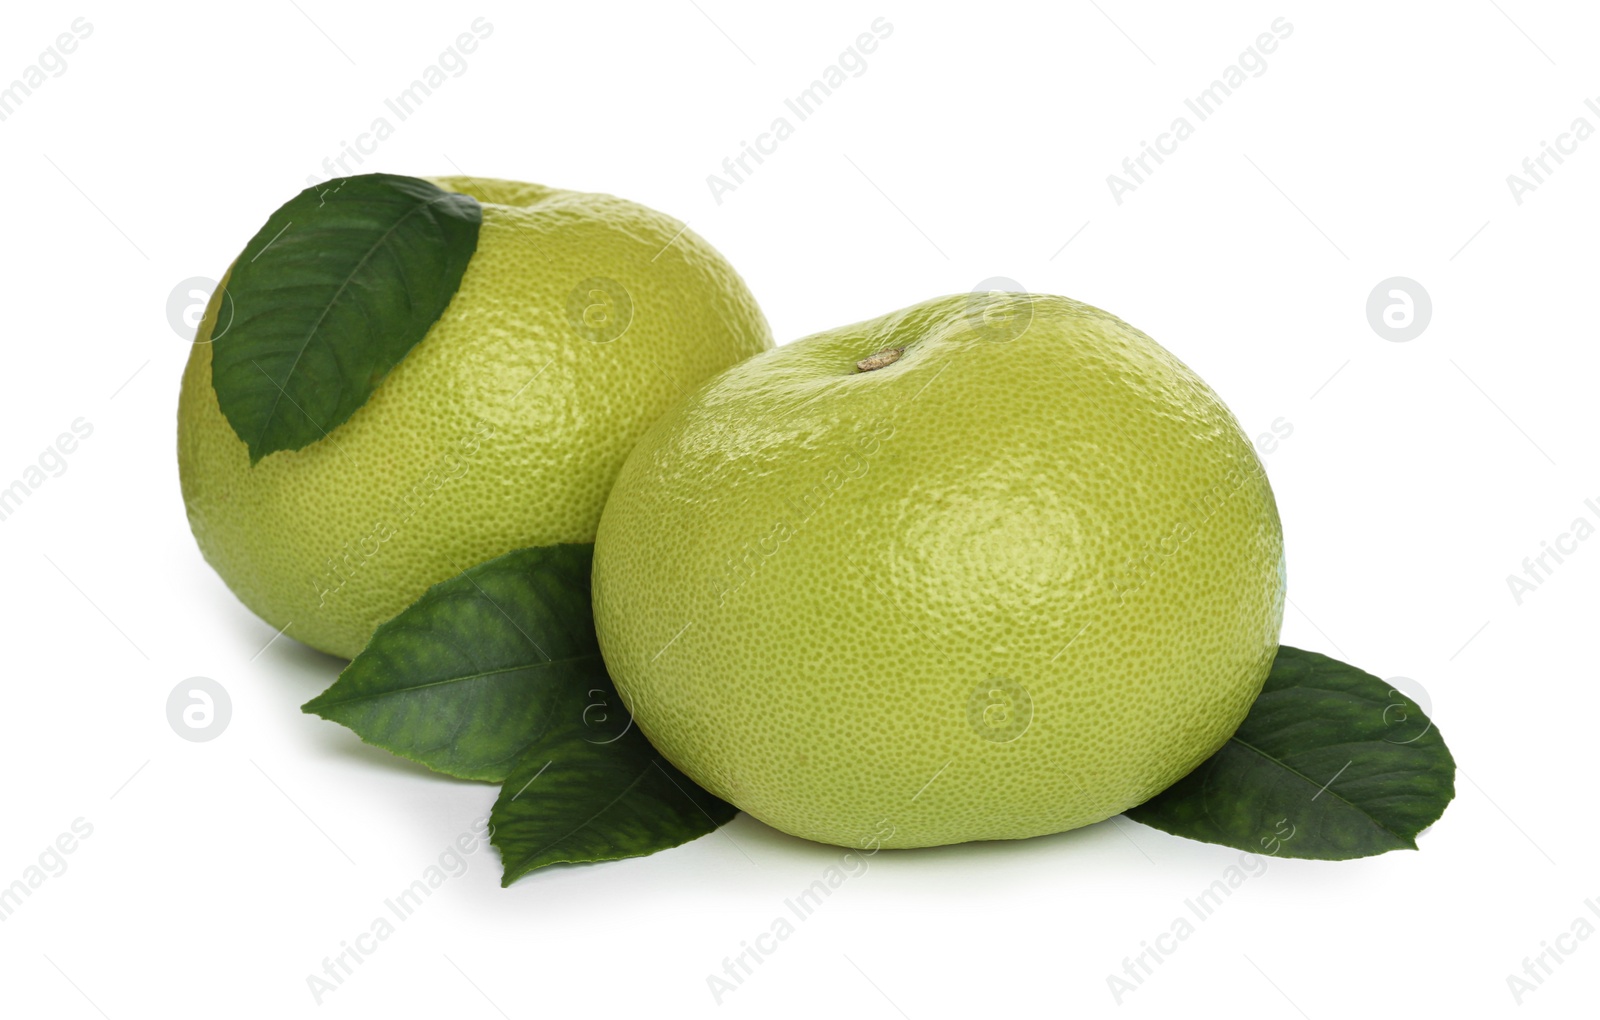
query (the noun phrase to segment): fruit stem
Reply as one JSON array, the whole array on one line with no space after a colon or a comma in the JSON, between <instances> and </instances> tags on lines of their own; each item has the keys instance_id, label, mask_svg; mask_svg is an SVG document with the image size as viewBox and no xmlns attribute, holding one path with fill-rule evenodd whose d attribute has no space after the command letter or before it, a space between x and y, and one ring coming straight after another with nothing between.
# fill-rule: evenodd
<instances>
[{"instance_id":1,"label":"fruit stem","mask_svg":"<svg viewBox=\"0 0 1600 1020\"><path fill-rule=\"evenodd\" d=\"M859 372L873 371L894 363L902 357L905 351L904 347L896 347L882 350L856 362L856 367Z\"/></svg>"}]
</instances>

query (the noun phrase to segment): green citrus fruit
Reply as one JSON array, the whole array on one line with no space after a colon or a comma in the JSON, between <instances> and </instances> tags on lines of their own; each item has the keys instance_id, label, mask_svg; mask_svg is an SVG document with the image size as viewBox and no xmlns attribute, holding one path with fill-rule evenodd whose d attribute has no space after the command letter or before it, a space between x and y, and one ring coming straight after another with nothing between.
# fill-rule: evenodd
<instances>
[{"instance_id":1,"label":"green citrus fruit","mask_svg":"<svg viewBox=\"0 0 1600 1020\"><path fill-rule=\"evenodd\" d=\"M223 286L212 298L183 377L179 410L179 469L189 521L205 557L242 601L272 625L314 647L348 658L360 651L374 630L436 583L489 558L523 546L592 541L606 495L627 454L653 420L711 375L772 345L767 323L741 278L715 250L676 220L624 199L505 181L456 177L433 181L482 203L482 224L475 253L446 312L345 423L305 449L272 453L252 467L245 446L220 411L211 376L211 347Z\"/></svg>"},{"instance_id":2,"label":"green citrus fruit","mask_svg":"<svg viewBox=\"0 0 1600 1020\"><path fill-rule=\"evenodd\" d=\"M1104 819L1148 799L1193 769L1228 739L1259 692L1276 650L1285 592L1281 532L1273 496L1253 449L1216 393L1149 337L1103 311L1053 295L950 296L783 346L728 369L658 421L628 458L600 522L593 572L597 633L619 691L645 734L670 761L706 788L782 831L838 845L903 847L1049 834Z\"/></svg>"}]
</instances>

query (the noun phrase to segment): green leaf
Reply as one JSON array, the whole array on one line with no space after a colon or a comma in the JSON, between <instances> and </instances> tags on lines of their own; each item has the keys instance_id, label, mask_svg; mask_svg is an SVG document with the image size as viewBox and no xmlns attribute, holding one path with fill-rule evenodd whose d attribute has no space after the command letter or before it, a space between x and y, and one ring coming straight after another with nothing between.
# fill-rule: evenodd
<instances>
[{"instance_id":1,"label":"green leaf","mask_svg":"<svg viewBox=\"0 0 1600 1020\"><path fill-rule=\"evenodd\" d=\"M535 869L553 864L604 861L647 855L700 837L730 820L738 810L703 790L661 757L629 719L613 716L612 725L598 732L577 717L528 748L506 782L490 814L492 841L503 858L503 887ZM613 692L606 691L607 704L621 704Z\"/></svg>"},{"instance_id":2,"label":"green leaf","mask_svg":"<svg viewBox=\"0 0 1600 1020\"><path fill-rule=\"evenodd\" d=\"M366 401L387 373L422 339L452 299L477 246L482 207L471 197L448 192L421 179L381 174L336 179L307 189L275 211L234 263L225 286L235 312L230 326L212 339L212 377L221 410L248 448L252 465L271 452L304 448L344 422Z\"/></svg>"},{"instance_id":3,"label":"green leaf","mask_svg":"<svg viewBox=\"0 0 1600 1020\"><path fill-rule=\"evenodd\" d=\"M383 625L328 690L305 705L303 710L350 727L364 740L441 772L462 778L497 781L506 780L523 749L585 713L595 703L590 691L611 691L595 635L588 592L592 545L559 545L511 552L433 586L415 603Z\"/></svg>"},{"instance_id":4,"label":"green leaf","mask_svg":"<svg viewBox=\"0 0 1600 1020\"><path fill-rule=\"evenodd\" d=\"M486 562L429 589L417 602L378 628L370 642L327 691L304 706L304 710L347 725L364 740L453 776L506 782L491 815L493 841L504 859L503 885L546 864L608 860L649 854L706 834L735 816L736 809L703 790L659 756L629 718L604 667L594 630L589 591L592 545L563 545L519 550Z\"/></svg>"},{"instance_id":5,"label":"green leaf","mask_svg":"<svg viewBox=\"0 0 1600 1020\"><path fill-rule=\"evenodd\" d=\"M1262 692L1236 733L1215 755L1163 793L1126 813L1130 818L1172 834L1276 856L1328 860L1352 859L1399 849L1416 849L1415 835L1438 819L1454 795L1455 763L1440 734L1416 704L1378 678L1327 656L1282 646Z\"/></svg>"}]
</instances>

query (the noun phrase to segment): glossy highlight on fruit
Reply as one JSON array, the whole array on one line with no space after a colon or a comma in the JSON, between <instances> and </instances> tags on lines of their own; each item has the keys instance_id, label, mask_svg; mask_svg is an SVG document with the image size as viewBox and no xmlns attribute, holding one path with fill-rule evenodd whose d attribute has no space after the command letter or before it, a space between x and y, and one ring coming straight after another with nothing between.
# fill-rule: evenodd
<instances>
[{"instance_id":1,"label":"glossy highlight on fruit","mask_svg":"<svg viewBox=\"0 0 1600 1020\"><path fill-rule=\"evenodd\" d=\"M639 726L665 756L702 786L781 831L848 847L909 847L1055 833L1110 817L1157 794L1216 751L1244 718L1274 660L1285 597L1283 542L1273 495L1255 452L1221 399L1169 352L1115 316L1060 296L985 293L941 298L779 347L726 370L657 422L628 458L599 523L593 578L596 624L606 664Z\"/></svg>"}]
</instances>

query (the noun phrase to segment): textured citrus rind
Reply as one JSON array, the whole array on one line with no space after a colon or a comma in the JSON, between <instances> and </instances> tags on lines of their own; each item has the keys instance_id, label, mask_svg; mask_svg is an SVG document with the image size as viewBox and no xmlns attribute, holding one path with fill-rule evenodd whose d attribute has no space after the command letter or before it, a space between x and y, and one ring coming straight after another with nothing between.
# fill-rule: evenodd
<instances>
[{"instance_id":1,"label":"textured citrus rind","mask_svg":"<svg viewBox=\"0 0 1600 1020\"><path fill-rule=\"evenodd\" d=\"M622 199L497 180L442 178L435 183L476 197L484 206L477 250L446 312L346 423L304 449L272 453L252 468L244 445L220 412L211 380L211 337L226 309L223 280L200 327L180 388L178 441L180 477L189 520L202 552L237 596L271 625L316 648L350 658L363 647L374 629L435 584L475 564L522 546L592 541L604 500L626 455L651 422L704 379L772 344L766 321L742 280L720 255L676 220Z\"/></svg>"},{"instance_id":2,"label":"textured citrus rind","mask_svg":"<svg viewBox=\"0 0 1600 1020\"><path fill-rule=\"evenodd\" d=\"M1148 798L1191 770L1231 735L1259 691L1275 652L1284 599L1283 545L1276 507L1260 462L1229 411L1203 382L1151 339L1107 313L1061 297L997 295L947 297L780 347L726 371L659 420L628 458L600 523L594 571L596 622L607 665L644 732L673 763L712 792L787 833L846 846L917 846L1054 833L1106 818ZM905 353L888 366L861 373L855 363L889 347Z\"/></svg>"}]
</instances>

